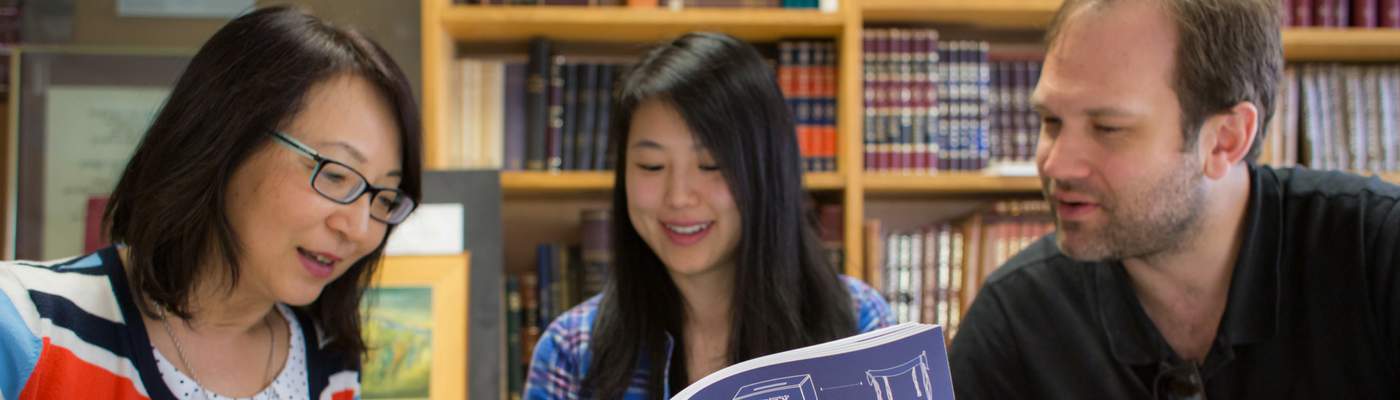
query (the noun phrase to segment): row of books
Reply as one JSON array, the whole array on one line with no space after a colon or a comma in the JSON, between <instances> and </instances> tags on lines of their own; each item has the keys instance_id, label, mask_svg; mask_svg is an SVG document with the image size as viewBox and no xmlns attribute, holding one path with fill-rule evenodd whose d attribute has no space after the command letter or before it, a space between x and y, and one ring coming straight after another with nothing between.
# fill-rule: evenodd
<instances>
[{"instance_id":1,"label":"row of books","mask_svg":"<svg viewBox=\"0 0 1400 400\"><path fill-rule=\"evenodd\" d=\"M564 171L607 170L612 168L609 140L614 91L628 65L616 62L598 62L599 58L572 57L553 53L554 42L536 38L530 42L530 54L527 61L507 57L458 59L456 69L458 114L449 129L442 157L449 168L485 168L511 170ZM804 169L808 171L836 171L836 55L834 43L827 41L783 41L778 44L777 76L795 120Z\"/></svg>"},{"instance_id":2,"label":"row of books","mask_svg":"<svg viewBox=\"0 0 1400 400\"><path fill-rule=\"evenodd\" d=\"M835 11L837 6L837 0L458 0L457 4L512 5L535 6L595 6L610 7L625 6L633 8L668 8L673 9L696 8L767 8L812 9L819 8L823 10Z\"/></svg>"},{"instance_id":3,"label":"row of books","mask_svg":"<svg viewBox=\"0 0 1400 400\"><path fill-rule=\"evenodd\" d=\"M810 172L836 171L837 130L836 75L837 68L835 44L831 41L781 41L779 45L778 81L795 121L800 151L804 170Z\"/></svg>"},{"instance_id":4,"label":"row of books","mask_svg":"<svg viewBox=\"0 0 1400 400\"><path fill-rule=\"evenodd\" d=\"M1033 154L1040 121L1032 111L1027 100L1039 77L1040 63L1036 56L992 61L989 42L973 41L940 42L937 30L892 28L888 29L867 29L864 33L864 170L908 174L922 174L953 170L981 170L993 163L1029 163Z\"/></svg>"},{"instance_id":5,"label":"row of books","mask_svg":"<svg viewBox=\"0 0 1400 400\"><path fill-rule=\"evenodd\" d=\"M1400 28L1400 0L1284 0L1282 4L1284 26L1300 27L1375 28L1379 27L1392 28Z\"/></svg>"},{"instance_id":6,"label":"row of books","mask_svg":"<svg viewBox=\"0 0 1400 400\"><path fill-rule=\"evenodd\" d=\"M601 292L611 265L611 212L600 208L581 211L580 244L547 243L538 245L536 253L536 270L507 275L505 283L506 311L506 390L508 398L520 398L533 349L542 332L558 316L574 306Z\"/></svg>"},{"instance_id":7,"label":"row of books","mask_svg":"<svg viewBox=\"0 0 1400 400\"><path fill-rule=\"evenodd\" d=\"M1347 65L1329 64L1294 64L1286 68L1275 113L1276 122L1270 126L1261 154L1261 162L1277 165L1294 165L1300 162L1299 145L1304 150L1308 164L1311 168L1375 172L1400 171L1400 64Z\"/></svg>"},{"instance_id":8,"label":"row of books","mask_svg":"<svg viewBox=\"0 0 1400 400\"><path fill-rule=\"evenodd\" d=\"M910 230L884 231L880 220L869 220L865 222L867 282L887 299L898 322L917 322L943 325L950 340L956 334L960 320L987 275L1020 251L1053 230L1046 203L1042 201L1006 201L996 203L992 208L955 221L945 221Z\"/></svg>"}]
</instances>

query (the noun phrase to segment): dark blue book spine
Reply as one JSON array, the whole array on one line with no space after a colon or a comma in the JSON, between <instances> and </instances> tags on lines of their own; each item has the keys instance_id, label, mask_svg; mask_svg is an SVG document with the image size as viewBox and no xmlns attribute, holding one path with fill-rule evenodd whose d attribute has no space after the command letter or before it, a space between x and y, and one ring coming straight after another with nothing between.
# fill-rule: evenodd
<instances>
[{"instance_id":1,"label":"dark blue book spine","mask_svg":"<svg viewBox=\"0 0 1400 400\"><path fill-rule=\"evenodd\" d=\"M564 80L563 120L561 139L562 139L560 153L561 161L560 170L575 170L577 162L576 148L580 131L577 123L578 117L580 84L579 73L582 67L576 63L563 66Z\"/></svg>"},{"instance_id":2,"label":"dark blue book spine","mask_svg":"<svg viewBox=\"0 0 1400 400\"><path fill-rule=\"evenodd\" d=\"M593 166L594 149L597 133L596 128L597 78L598 64L582 64L579 72L580 88L578 99L578 109L576 134L576 152L574 170L591 170Z\"/></svg>"},{"instance_id":3,"label":"dark blue book spine","mask_svg":"<svg viewBox=\"0 0 1400 400\"><path fill-rule=\"evenodd\" d=\"M611 146L610 140L612 125L612 114L614 86L615 78L619 70L616 65L600 65L597 95L597 123L594 147L594 170L604 170L612 168Z\"/></svg>"},{"instance_id":4,"label":"dark blue book spine","mask_svg":"<svg viewBox=\"0 0 1400 400\"><path fill-rule=\"evenodd\" d=\"M543 170L547 168L548 146L548 133L550 120L550 88L553 82L551 60L551 42L541 38L532 39L529 46L528 76L526 83L526 170Z\"/></svg>"},{"instance_id":5,"label":"dark blue book spine","mask_svg":"<svg viewBox=\"0 0 1400 400\"><path fill-rule=\"evenodd\" d=\"M551 74L551 81L549 89L549 108L548 129L546 137L547 148L545 169L553 171L561 170L562 165L562 150L564 115L564 90L565 78L563 74L563 67L566 60L562 57L554 57Z\"/></svg>"},{"instance_id":6,"label":"dark blue book spine","mask_svg":"<svg viewBox=\"0 0 1400 400\"><path fill-rule=\"evenodd\" d=\"M552 246L548 244L539 244L536 249L537 265L537 273L538 325L542 330L550 324L554 314L553 305L555 300L552 296L554 262L552 258Z\"/></svg>"}]
</instances>

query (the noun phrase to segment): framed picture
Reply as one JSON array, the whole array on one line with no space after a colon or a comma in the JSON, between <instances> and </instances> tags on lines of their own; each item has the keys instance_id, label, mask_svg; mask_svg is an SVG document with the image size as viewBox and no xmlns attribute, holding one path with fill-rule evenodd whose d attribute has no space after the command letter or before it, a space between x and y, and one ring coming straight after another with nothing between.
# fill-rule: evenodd
<instances>
[{"instance_id":1,"label":"framed picture","mask_svg":"<svg viewBox=\"0 0 1400 400\"><path fill-rule=\"evenodd\" d=\"M7 142L5 204L3 257L39 260L73 256L82 253L87 232L99 228L88 224L88 204L109 194L161 105L191 57L188 53L114 49L22 48L13 53L11 97L14 120Z\"/></svg>"},{"instance_id":2,"label":"framed picture","mask_svg":"<svg viewBox=\"0 0 1400 400\"><path fill-rule=\"evenodd\" d=\"M369 351L361 373L362 399L461 399L466 397L467 383L467 316L469 255L464 253L444 256L388 256L362 304L363 327Z\"/></svg>"}]
</instances>

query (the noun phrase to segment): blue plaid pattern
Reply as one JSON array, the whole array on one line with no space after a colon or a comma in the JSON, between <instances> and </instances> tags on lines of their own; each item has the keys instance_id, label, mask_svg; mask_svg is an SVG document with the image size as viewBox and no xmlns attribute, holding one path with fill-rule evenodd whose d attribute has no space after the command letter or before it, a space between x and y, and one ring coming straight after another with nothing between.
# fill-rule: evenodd
<instances>
[{"instance_id":1,"label":"blue plaid pattern","mask_svg":"<svg viewBox=\"0 0 1400 400\"><path fill-rule=\"evenodd\" d=\"M589 369L592 354L590 348L591 331L600 298L595 296L556 318L544 332L536 345L529 370L524 393L525 399L579 399L583 380ZM857 323L862 333L893 325L896 321L888 305L881 295L859 280L843 276L857 311ZM644 360L634 372L632 382L623 398L629 400L647 398L648 371Z\"/></svg>"}]
</instances>

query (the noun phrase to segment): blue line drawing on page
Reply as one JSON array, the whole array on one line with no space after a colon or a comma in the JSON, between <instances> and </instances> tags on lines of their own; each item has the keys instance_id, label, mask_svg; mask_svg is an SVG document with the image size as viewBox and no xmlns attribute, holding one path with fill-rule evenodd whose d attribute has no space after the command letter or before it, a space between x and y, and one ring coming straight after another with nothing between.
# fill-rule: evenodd
<instances>
[{"instance_id":1,"label":"blue line drawing on page","mask_svg":"<svg viewBox=\"0 0 1400 400\"><path fill-rule=\"evenodd\" d=\"M884 369L866 371L866 378L875 389L877 400L934 400L926 352L921 352L918 356L900 365Z\"/></svg>"},{"instance_id":2,"label":"blue line drawing on page","mask_svg":"<svg viewBox=\"0 0 1400 400\"><path fill-rule=\"evenodd\" d=\"M732 400L818 400L816 389L810 374L805 374L772 379L749 384L740 388Z\"/></svg>"}]
</instances>

